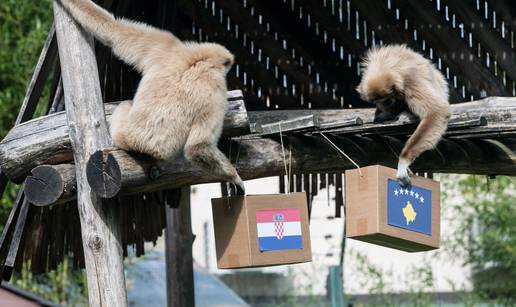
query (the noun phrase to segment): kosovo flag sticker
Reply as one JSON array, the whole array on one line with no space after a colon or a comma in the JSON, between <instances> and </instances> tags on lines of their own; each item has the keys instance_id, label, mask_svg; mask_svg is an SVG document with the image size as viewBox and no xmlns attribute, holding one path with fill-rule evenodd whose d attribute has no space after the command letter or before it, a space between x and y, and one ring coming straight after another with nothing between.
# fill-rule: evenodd
<instances>
[{"instance_id":1,"label":"kosovo flag sticker","mask_svg":"<svg viewBox=\"0 0 516 307\"><path fill-rule=\"evenodd\" d=\"M387 204L387 223L390 225L425 234L431 236L432 234L432 194L430 190L412 185L410 186L402 186L397 180L388 179Z\"/></svg>"}]
</instances>

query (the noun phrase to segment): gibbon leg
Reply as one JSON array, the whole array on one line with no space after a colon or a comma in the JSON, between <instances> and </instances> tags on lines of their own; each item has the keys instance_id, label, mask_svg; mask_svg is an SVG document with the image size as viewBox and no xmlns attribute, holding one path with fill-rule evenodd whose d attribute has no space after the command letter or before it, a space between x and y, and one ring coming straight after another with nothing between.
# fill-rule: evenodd
<instances>
[{"instance_id":1,"label":"gibbon leg","mask_svg":"<svg viewBox=\"0 0 516 307\"><path fill-rule=\"evenodd\" d=\"M128 130L129 114L131 110L132 106L132 100L128 100L120 103L116 108L110 120L110 126L111 136L113 141L113 145L123 150L127 150L131 147L127 143L126 135Z\"/></svg>"},{"instance_id":2,"label":"gibbon leg","mask_svg":"<svg viewBox=\"0 0 516 307\"><path fill-rule=\"evenodd\" d=\"M208 171L213 172L220 176L223 180L232 182L240 189L239 193L245 193L244 183L233 166L227 158L215 145L210 142L202 142L189 144L188 140L184 151L185 157L201 168Z\"/></svg>"},{"instance_id":3,"label":"gibbon leg","mask_svg":"<svg viewBox=\"0 0 516 307\"><path fill-rule=\"evenodd\" d=\"M435 147L447 129L447 124L449 116L449 111L444 110L442 113L429 114L424 118L423 118L414 132L407 141L400 155L398 166L398 171L397 175L401 182L405 184L410 184L410 178L408 168L412 162L424 152Z\"/></svg>"}]
</instances>

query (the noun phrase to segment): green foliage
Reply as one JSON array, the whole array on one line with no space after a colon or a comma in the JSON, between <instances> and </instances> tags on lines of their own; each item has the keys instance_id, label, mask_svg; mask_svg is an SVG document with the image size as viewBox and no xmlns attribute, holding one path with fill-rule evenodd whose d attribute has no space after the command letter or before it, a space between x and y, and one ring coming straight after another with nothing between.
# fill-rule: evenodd
<instances>
[{"instance_id":1,"label":"green foliage","mask_svg":"<svg viewBox=\"0 0 516 307\"><path fill-rule=\"evenodd\" d=\"M87 306L87 283L84 271L71 272L71 265L66 257L63 262L59 265L57 270L42 275L34 276L28 268L30 264L24 266L20 276L13 278L12 283L33 293L64 306Z\"/></svg>"},{"instance_id":2,"label":"green foliage","mask_svg":"<svg viewBox=\"0 0 516 307\"><path fill-rule=\"evenodd\" d=\"M390 269L383 268L371 262L369 256L355 250L350 250L349 255L355 265L356 273L357 274L353 280L361 283L359 287L372 295L371 300L367 302L367 306L422 306L420 307L432 306L432 298L430 293L434 287L434 279L432 269L428 261L420 266L414 266L408 269L406 274L397 275ZM393 285L400 286L408 290L402 295L396 296L392 294L397 292ZM359 302L353 302L357 306L366 306Z\"/></svg>"},{"instance_id":3,"label":"green foliage","mask_svg":"<svg viewBox=\"0 0 516 307\"><path fill-rule=\"evenodd\" d=\"M52 21L52 0L46 0L32 1L28 0L2 0L0 7L0 137L4 136L7 131L11 128L26 91L26 87L32 75L33 70Z\"/></svg>"},{"instance_id":4,"label":"green foliage","mask_svg":"<svg viewBox=\"0 0 516 307\"><path fill-rule=\"evenodd\" d=\"M493 180L488 181L486 177L476 176L456 176L447 182L446 189L454 194L455 190L462 198L461 205L453 207L453 215L461 217L460 222L449 245L449 249L454 256L464 259L464 265L469 265L473 271L471 276L475 290L476 295L484 299L492 299L503 304L516 302L514 295L516 289L516 180L510 177L500 176Z\"/></svg>"},{"instance_id":5,"label":"green foliage","mask_svg":"<svg viewBox=\"0 0 516 307\"><path fill-rule=\"evenodd\" d=\"M25 94L26 89L52 21L52 0L46 0L32 1L28 0L2 0L0 7L0 140L12 128ZM0 202L0 225L7 217L17 190L14 185L10 185Z\"/></svg>"}]
</instances>

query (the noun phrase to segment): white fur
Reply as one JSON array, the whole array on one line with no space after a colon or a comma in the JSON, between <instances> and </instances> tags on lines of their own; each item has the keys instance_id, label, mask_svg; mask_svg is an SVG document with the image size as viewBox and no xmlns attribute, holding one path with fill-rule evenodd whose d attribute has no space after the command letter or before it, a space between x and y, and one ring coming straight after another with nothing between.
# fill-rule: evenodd
<instances>
[{"instance_id":1,"label":"white fur","mask_svg":"<svg viewBox=\"0 0 516 307\"><path fill-rule=\"evenodd\" d=\"M222 180L230 181L244 189L243 183L235 169L217 146L222 129L227 98L226 75L233 63L234 57L227 49L220 45L211 43L184 43L172 34L138 22L114 18L111 14L89 0L61 0L62 4L81 25L103 43L112 48L116 55L142 73L142 78L132 102L128 101L121 104L115 111L111 121L111 133L115 146L125 150L132 150L148 154L158 159L172 159L182 152L196 165L220 176Z\"/></svg>"}]
</instances>

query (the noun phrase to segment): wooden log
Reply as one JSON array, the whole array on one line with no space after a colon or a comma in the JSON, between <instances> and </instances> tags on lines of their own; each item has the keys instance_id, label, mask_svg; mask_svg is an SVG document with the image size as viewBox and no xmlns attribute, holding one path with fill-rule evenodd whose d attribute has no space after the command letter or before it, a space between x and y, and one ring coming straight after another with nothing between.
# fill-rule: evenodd
<instances>
[{"instance_id":1,"label":"wooden log","mask_svg":"<svg viewBox=\"0 0 516 307\"><path fill-rule=\"evenodd\" d=\"M9 174L10 178L19 182L36 166L44 164L57 164L72 160L68 132L64 122L64 117L56 115L51 115L42 120L36 120L20 125L12 130L0 145L0 165L5 173ZM398 121L379 124L373 124L374 109L366 109L304 110L284 110L249 112L249 121L258 126L272 124L287 120L309 116L315 116L319 124L319 129L347 135L354 134L381 134L404 135L413 132L415 121L409 121L403 115ZM448 132L450 137L459 138L464 137L471 138L507 137L515 135L516 129L516 98L510 97L491 97L477 101L452 105L452 123ZM248 131L249 125L242 109L233 113L229 112L225 125L227 133L232 136ZM481 116L487 121L487 125L479 124L464 126L464 123L470 120L480 121ZM244 106L235 102L234 106ZM107 107L108 112L113 107Z\"/></svg>"},{"instance_id":2,"label":"wooden log","mask_svg":"<svg viewBox=\"0 0 516 307\"><path fill-rule=\"evenodd\" d=\"M181 196L177 206L166 206L165 210L166 214L165 244L166 262L167 292L167 307L195 307L194 286L193 259L192 251L193 237L191 225L190 187L185 187L181 189Z\"/></svg>"},{"instance_id":3,"label":"wooden log","mask_svg":"<svg viewBox=\"0 0 516 307\"><path fill-rule=\"evenodd\" d=\"M74 199L76 191L75 168L72 164L63 164L61 165L42 165L37 167L32 170L31 175L28 176L25 182L25 194L28 200L33 204L39 206L55 203L58 199L64 202Z\"/></svg>"},{"instance_id":4,"label":"wooden log","mask_svg":"<svg viewBox=\"0 0 516 307\"><path fill-rule=\"evenodd\" d=\"M516 137L503 140L460 140L454 141L443 139L436 150L427 152L411 167L413 171L428 171L446 173L516 175ZM208 172L201 171L182 158L170 162L158 161L117 150L109 152L120 166L121 172L121 196L162 190L203 183L217 182L221 179ZM314 173L335 173L355 167L351 162L339 155L323 138L314 136L284 136L285 152L288 158L292 149L292 170L293 174ZM234 143L232 147L240 152L236 167L241 177L245 180L281 175L285 174L281 143L278 138L247 138ZM394 137L359 137L345 138L326 135L361 166L380 164L392 167L397 166L397 155L403 146L403 142ZM74 194L64 194L63 198L67 200ZM60 190L51 194L60 194ZM74 167L70 163L67 167ZM66 184L71 186L74 182Z\"/></svg>"},{"instance_id":5,"label":"wooden log","mask_svg":"<svg viewBox=\"0 0 516 307\"><path fill-rule=\"evenodd\" d=\"M0 144L0 166L8 178L17 183L21 182L25 177L34 167L44 164L56 164L73 160L72 159L71 147L65 112L60 112L35 119L19 125L12 129ZM223 136L225 137L246 134L250 131L247 114L241 91L237 90L228 92L228 99L226 116L224 120ZM105 110L108 120L119 102L105 104Z\"/></svg>"},{"instance_id":6,"label":"wooden log","mask_svg":"<svg viewBox=\"0 0 516 307\"><path fill-rule=\"evenodd\" d=\"M77 186L77 200L88 285L89 306L127 306L127 301L120 234L116 206L103 205L102 199L94 194L87 183L86 172L86 162L93 153L111 145L106 118L104 113L94 45L93 38L80 29L58 2L54 1L53 5L61 67L67 120L76 168Z\"/></svg>"}]
</instances>

